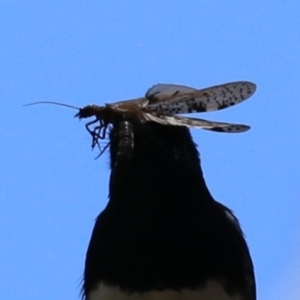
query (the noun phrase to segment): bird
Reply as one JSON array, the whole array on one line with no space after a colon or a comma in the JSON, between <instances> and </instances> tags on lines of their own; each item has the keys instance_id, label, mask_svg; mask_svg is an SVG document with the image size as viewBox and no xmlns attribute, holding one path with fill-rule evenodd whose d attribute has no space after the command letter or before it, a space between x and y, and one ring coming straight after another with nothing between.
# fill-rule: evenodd
<instances>
[{"instance_id":1,"label":"bird","mask_svg":"<svg viewBox=\"0 0 300 300\"><path fill-rule=\"evenodd\" d=\"M230 209L213 198L205 181L198 150L187 127L162 124L150 121L143 123L134 118L129 120L124 117L124 122L115 123L109 133L109 149L111 170L107 205L96 219L86 254L84 269L82 291L84 300L256 300L256 287L253 262L243 233L238 220ZM120 124L130 124L130 136L128 144L129 151L120 159L120 146L124 138L121 133Z\"/></svg>"},{"instance_id":2,"label":"bird","mask_svg":"<svg viewBox=\"0 0 300 300\"><path fill-rule=\"evenodd\" d=\"M234 133L245 132L251 128L247 125L225 123L185 117L176 114L214 111L233 106L249 98L256 91L256 85L247 81L238 81L198 90L187 86L170 84L157 84L148 89L144 97L97 106L92 104L81 108L66 104L49 101L35 102L24 106L44 103L64 106L79 110L75 117L80 118L96 117L93 121L87 123L86 128L92 137L92 148L98 145L101 151L98 157L109 147L111 169L107 205L96 219L86 254L83 277L82 294L84 300L256 300L256 286L253 262L244 235L237 218L229 208L214 199L206 184L201 166L200 155L188 128L199 128L217 132ZM109 142L102 150L98 140L106 138L109 127Z\"/></svg>"}]
</instances>

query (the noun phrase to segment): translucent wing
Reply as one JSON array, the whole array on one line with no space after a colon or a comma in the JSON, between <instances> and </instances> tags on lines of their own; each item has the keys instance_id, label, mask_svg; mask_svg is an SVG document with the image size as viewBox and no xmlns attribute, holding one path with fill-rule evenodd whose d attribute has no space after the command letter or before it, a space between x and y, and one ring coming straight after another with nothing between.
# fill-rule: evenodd
<instances>
[{"instance_id":1,"label":"translucent wing","mask_svg":"<svg viewBox=\"0 0 300 300\"><path fill-rule=\"evenodd\" d=\"M249 98L256 91L256 85L250 82L244 81L234 82L215 86L199 90L183 86L176 85L160 84L154 86L147 91L146 96L149 100L146 110L150 112L157 112L171 115L175 114L190 113L203 112L219 110L235 105Z\"/></svg>"},{"instance_id":2,"label":"translucent wing","mask_svg":"<svg viewBox=\"0 0 300 300\"><path fill-rule=\"evenodd\" d=\"M163 115L156 115L148 113L145 113L144 116L148 121L153 121L162 124L166 125L170 125L183 126L191 128L198 128L213 131L219 132L234 133L238 133L246 131L250 129L250 126L246 125L239 124L235 124L219 122L215 122L202 119L193 118L189 118L181 116L171 115L173 116Z\"/></svg>"},{"instance_id":3,"label":"translucent wing","mask_svg":"<svg viewBox=\"0 0 300 300\"><path fill-rule=\"evenodd\" d=\"M123 112L130 111L134 111L139 110L147 106L147 105L149 101L147 98L141 97L143 98L131 99L133 100L128 100L106 104L106 106L111 108L117 111L121 111Z\"/></svg>"}]
</instances>

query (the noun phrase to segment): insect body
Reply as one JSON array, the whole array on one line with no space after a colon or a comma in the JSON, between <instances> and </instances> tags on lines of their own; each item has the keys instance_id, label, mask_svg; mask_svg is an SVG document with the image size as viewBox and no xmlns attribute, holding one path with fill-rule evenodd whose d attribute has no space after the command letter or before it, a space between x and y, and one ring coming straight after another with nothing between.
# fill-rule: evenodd
<instances>
[{"instance_id":1,"label":"insect body","mask_svg":"<svg viewBox=\"0 0 300 300\"><path fill-rule=\"evenodd\" d=\"M187 86L168 84L157 84L148 89L144 97L135 99L106 104L104 106L90 105L80 108L54 102L37 102L40 103L49 103L61 105L78 109L80 111L74 116L80 119L94 116L96 118L86 124L86 128L92 136L92 147L94 148L99 139L104 139L106 135L107 126L116 124L125 118L128 120L133 119L143 122L151 121L166 125L185 126L191 128L199 128L219 132L236 133L243 132L251 128L248 125L234 124L219 122L215 122L202 119L179 116L176 114L185 114L220 110L237 104L247 99L252 96L256 89L256 85L250 82L244 81L238 81L202 89L195 89ZM90 126L99 122L97 126L91 129Z\"/></svg>"},{"instance_id":2,"label":"insect body","mask_svg":"<svg viewBox=\"0 0 300 300\"><path fill-rule=\"evenodd\" d=\"M142 122L153 121L161 124L182 126L200 128L213 131L233 133L247 131L250 127L246 125L234 124L218 122L214 122L202 119L190 118L175 115L178 114L204 112L219 110L235 105L249 98L256 91L256 85L250 82L241 81L239 82L234 82L199 90L184 86L167 84L159 84L155 85L149 89L144 97L136 99L107 104L105 106L89 105L80 109L76 115L79 119L94 116L97 118L86 124L86 128L93 135L93 142L92 146L94 146L98 138L104 138L107 126L114 123L123 115L137 119ZM99 121L100 125L91 130L89 126Z\"/></svg>"}]
</instances>

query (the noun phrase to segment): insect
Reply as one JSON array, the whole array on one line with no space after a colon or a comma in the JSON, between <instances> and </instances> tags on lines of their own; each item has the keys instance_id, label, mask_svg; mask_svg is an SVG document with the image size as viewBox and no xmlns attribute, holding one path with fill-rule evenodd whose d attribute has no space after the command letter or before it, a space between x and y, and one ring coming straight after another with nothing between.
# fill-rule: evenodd
<instances>
[{"instance_id":1,"label":"insect","mask_svg":"<svg viewBox=\"0 0 300 300\"><path fill-rule=\"evenodd\" d=\"M92 149L98 144L98 140L106 138L106 131L109 125L115 125L123 119L135 119L142 123L151 121L166 125L185 126L191 128L199 128L217 132L236 133L243 132L251 128L247 125L235 124L210 121L202 119L179 116L177 114L185 114L220 110L237 104L247 99L254 94L256 88L256 84L246 81L237 81L210 87L203 89L196 89L182 85L168 84L157 84L148 89L144 97L107 104L100 106L93 104L80 108L65 104L54 102L45 101L28 104L25 106L43 103L54 104L74 108L79 110L75 117L81 119L94 116L96 118L86 124L86 128L92 137ZM95 127L91 129L91 125L98 123Z\"/></svg>"}]
</instances>

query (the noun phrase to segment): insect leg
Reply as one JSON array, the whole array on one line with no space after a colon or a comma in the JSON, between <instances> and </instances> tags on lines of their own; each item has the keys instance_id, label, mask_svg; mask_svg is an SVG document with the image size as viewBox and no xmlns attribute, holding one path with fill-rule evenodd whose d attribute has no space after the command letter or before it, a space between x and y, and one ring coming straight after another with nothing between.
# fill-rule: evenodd
<instances>
[{"instance_id":1,"label":"insect leg","mask_svg":"<svg viewBox=\"0 0 300 300\"><path fill-rule=\"evenodd\" d=\"M97 144L100 149L100 146L98 141L99 137L101 139L100 135L96 132L97 130L101 131L101 127L104 125L101 125L101 120L100 122L100 126L95 127L92 131L89 127L93 124L97 123L100 120L96 119L92 121L87 123L85 126L87 131L89 132L92 137L92 148L94 148Z\"/></svg>"},{"instance_id":2,"label":"insect leg","mask_svg":"<svg viewBox=\"0 0 300 300\"><path fill-rule=\"evenodd\" d=\"M108 126L103 123L101 126L102 127L99 131L99 135L100 139L104 139L106 135L106 131ZM102 135L101 133L101 129L103 129L102 131Z\"/></svg>"},{"instance_id":3,"label":"insect leg","mask_svg":"<svg viewBox=\"0 0 300 300\"><path fill-rule=\"evenodd\" d=\"M100 152L99 155L96 155L98 156L94 159L98 159L106 150L110 145L110 142L108 142L105 146Z\"/></svg>"},{"instance_id":4,"label":"insect leg","mask_svg":"<svg viewBox=\"0 0 300 300\"><path fill-rule=\"evenodd\" d=\"M115 173L116 169L124 171L125 167L124 163L129 161L132 156L132 152L134 144L133 135L133 131L131 123L127 120L122 120L119 124L115 125L119 128L117 129L118 135L118 148L114 170ZM97 136L96 138L96 142L93 141L93 143L96 143L98 138L104 139L106 135L106 131L108 126L101 121L100 122L100 126L97 126L92 132L93 136ZM111 143L109 141L105 146L100 152L98 156L94 159L97 159L104 153Z\"/></svg>"},{"instance_id":5,"label":"insect leg","mask_svg":"<svg viewBox=\"0 0 300 300\"><path fill-rule=\"evenodd\" d=\"M93 131L92 132L93 140L92 147L94 148L96 144L98 144L100 151L101 149L99 145L98 140L99 139L105 139L106 135L106 131L108 126L107 122L106 124L101 118L99 121L100 125L95 127Z\"/></svg>"}]
</instances>

